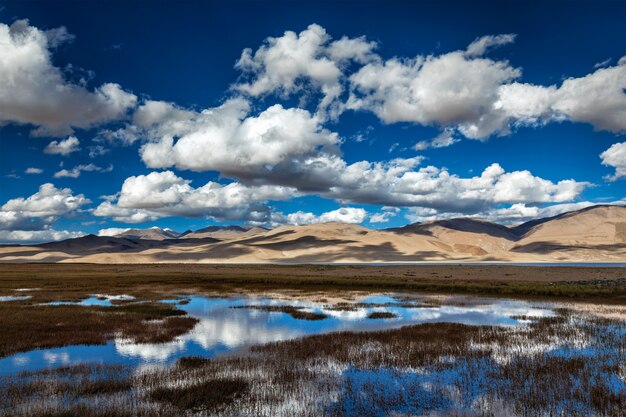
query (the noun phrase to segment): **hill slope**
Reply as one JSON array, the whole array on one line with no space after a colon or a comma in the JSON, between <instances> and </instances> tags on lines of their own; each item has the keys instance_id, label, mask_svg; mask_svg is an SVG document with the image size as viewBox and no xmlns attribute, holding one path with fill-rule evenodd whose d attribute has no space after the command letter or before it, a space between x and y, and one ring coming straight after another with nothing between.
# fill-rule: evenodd
<instances>
[{"instance_id":1,"label":"hill slope","mask_svg":"<svg viewBox=\"0 0 626 417\"><path fill-rule=\"evenodd\" d=\"M403 262L432 261L473 262L477 261L548 262L626 262L626 208L619 206L596 206L549 218L536 220L512 228L478 219L463 218L413 224L404 227L382 230L371 230L361 226L339 223L327 223L302 226L283 226L271 230L238 226L212 227L167 238L165 230L128 231L117 237L90 236L34 246L0 246L0 262L34 262L38 261L116 263L176 262L235 263L260 262L301 263L328 262ZM137 235L155 238L146 239Z\"/></svg>"}]
</instances>

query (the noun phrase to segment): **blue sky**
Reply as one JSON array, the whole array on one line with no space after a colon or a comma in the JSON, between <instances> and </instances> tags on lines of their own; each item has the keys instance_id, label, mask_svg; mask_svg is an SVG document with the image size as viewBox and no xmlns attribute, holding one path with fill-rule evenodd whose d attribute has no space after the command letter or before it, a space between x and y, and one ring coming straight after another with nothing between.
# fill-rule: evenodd
<instances>
[{"instance_id":1,"label":"blue sky","mask_svg":"<svg viewBox=\"0 0 626 417\"><path fill-rule=\"evenodd\" d=\"M359 2L156 2L0 1L0 242L53 240L115 228L161 226L181 231L216 224L247 224L271 226L340 220L377 228L448 217L474 216L504 223L516 223L598 203L623 203L626 195L626 38L626 3L618 1L488 2Z\"/></svg>"}]
</instances>

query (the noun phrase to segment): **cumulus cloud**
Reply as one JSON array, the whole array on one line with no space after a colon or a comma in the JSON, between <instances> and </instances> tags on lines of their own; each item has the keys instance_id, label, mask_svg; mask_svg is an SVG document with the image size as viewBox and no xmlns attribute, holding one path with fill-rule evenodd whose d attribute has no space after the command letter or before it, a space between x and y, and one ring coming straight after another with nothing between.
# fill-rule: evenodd
<instances>
[{"instance_id":1,"label":"cumulus cloud","mask_svg":"<svg viewBox=\"0 0 626 417\"><path fill-rule=\"evenodd\" d=\"M350 164L343 159L339 150L340 140L338 135L322 127L320 119L303 109L286 109L279 105L270 107L256 116L248 116L248 101L233 98L219 107L196 113L177 108L172 104L157 102L139 108L134 120L151 140L141 148L142 159L150 168L164 168L172 166L199 171L214 170L227 177L239 180L242 185L250 188L263 186L286 187L300 194L316 194L345 203L374 204L397 206L453 207L466 212L483 210L489 204L516 203L562 202L574 200L589 184L572 180L560 181L556 183L534 176L528 171L505 172L498 164L491 165L480 177L460 178L444 169L431 166L419 168L423 157L399 158L382 162L361 161ZM456 139L449 128L427 145L437 147L452 144ZM155 214L133 211L132 215L143 219L154 218ZM120 209L139 208L120 204Z\"/></svg>"},{"instance_id":2,"label":"cumulus cloud","mask_svg":"<svg viewBox=\"0 0 626 417\"><path fill-rule=\"evenodd\" d=\"M63 240L73 238L77 238L85 235L85 233L78 231L71 231L47 229L49 230L0 230L0 242L4 244L30 244Z\"/></svg>"},{"instance_id":3,"label":"cumulus cloud","mask_svg":"<svg viewBox=\"0 0 626 417\"><path fill-rule=\"evenodd\" d=\"M615 174L606 176L605 178L610 181L614 181L626 178L626 141L621 143L615 143L600 155L603 165L615 168Z\"/></svg>"},{"instance_id":4,"label":"cumulus cloud","mask_svg":"<svg viewBox=\"0 0 626 417\"><path fill-rule=\"evenodd\" d=\"M406 121L427 125L462 127L466 137L483 138L493 133L505 129L500 125L492 126L491 115L494 104L498 99L498 87L520 77L521 71L513 67L507 61L497 61L480 57L469 57L460 50L439 56L419 56L413 59L393 58L384 62L369 63L350 76L351 94L347 104L348 108L356 110L370 110L386 123ZM481 130L467 130L466 126L480 123Z\"/></svg>"},{"instance_id":5,"label":"cumulus cloud","mask_svg":"<svg viewBox=\"0 0 626 417\"><path fill-rule=\"evenodd\" d=\"M290 225L305 225L309 224L333 222L357 224L362 223L367 219L368 215L366 211L362 208L344 207L335 210L316 215L312 213L300 211L292 213L286 215L282 213L272 213L271 220L273 225L289 224Z\"/></svg>"},{"instance_id":6,"label":"cumulus cloud","mask_svg":"<svg viewBox=\"0 0 626 417\"><path fill-rule=\"evenodd\" d=\"M509 206L490 209L468 215L468 214L457 212L441 212L435 209L429 208L411 208L405 217L412 222L426 222L444 219L458 218L460 217L481 219L508 225L513 225L539 218L544 218L556 216L568 212L578 210L596 205L597 203L586 201L581 202L556 204L546 206L530 205L522 203L513 204ZM609 204L624 204L624 201L617 201Z\"/></svg>"},{"instance_id":7,"label":"cumulus cloud","mask_svg":"<svg viewBox=\"0 0 626 417\"><path fill-rule=\"evenodd\" d=\"M567 120L590 123L597 129L620 133L626 132L626 95L624 91L626 87L626 59L622 58L616 66L597 69L596 71L583 77L566 79L559 87L553 86L548 87L519 83L514 83L500 87L498 100L494 105L495 111L500 113L501 123L533 124Z\"/></svg>"},{"instance_id":8,"label":"cumulus cloud","mask_svg":"<svg viewBox=\"0 0 626 417\"><path fill-rule=\"evenodd\" d=\"M320 90L324 96L319 105L321 111L329 107L338 98L342 91L341 79L343 75L342 68L350 62L365 63L379 58L373 52L376 46L375 42L368 42L364 37L352 38L345 37L333 42L324 28L316 24L313 24L298 34L288 30L280 38L269 37L261 47L254 52L249 48L244 50L236 65L250 80L233 86L237 90L254 97L270 93L277 93L284 96L304 90L310 85Z\"/></svg>"},{"instance_id":9,"label":"cumulus cloud","mask_svg":"<svg viewBox=\"0 0 626 417\"><path fill-rule=\"evenodd\" d=\"M340 138L337 134L322 127L319 118L305 110L296 108L284 108L280 105L271 106L256 116L246 116L250 106L246 100L234 99L228 101L218 108L208 109L200 113L185 112L167 104L147 108L143 106L137 111L143 113L142 117L136 117L137 124L145 129L148 135L157 139L144 144L141 150L141 157L149 168L164 168L172 166L198 171L215 170L226 176L240 178L279 177L288 167L319 153L336 153ZM174 141L174 135L180 138Z\"/></svg>"},{"instance_id":10,"label":"cumulus cloud","mask_svg":"<svg viewBox=\"0 0 626 417\"><path fill-rule=\"evenodd\" d=\"M92 212L95 216L112 218L117 221L129 223L139 223L163 217L178 216L189 217L214 218L222 220L260 220L269 213L270 209L264 203L269 200L282 200L294 196L294 190L284 187L270 186L248 187L238 183L224 185L214 182L209 182L202 187L194 188L190 185L190 181L182 179L170 171L164 171L126 178L121 190L114 199L102 203Z\"/></svg>"},{"instance_id":11,"label":"cumulus cloud","mask_svg":"<svg viewBox=\"0 0 626 417\"><path fill-rule=\"evenodd\" d=\"M73 38L65 28L61 28L44 31L30 25L27 20L18 20L10 25L0 23L0 124L5 123L31 124L37 127L35 134L65 135L75 128L88 128L101 123L122 118L130 109L136 105L137 97L121 88L118 84L110 83L104 84L91 91L81 85L72 83L65 79L63 72L52 64L51 49Z\"/></svg>"},{"instance_id":12,"label":"cumulus cloud","mask_svg":"<svg viewBox=\"0 0 626 417\"><path fill-rule=\"evenodd\" d=\"M403 160L397 161L390 165L378 164L374 165L354 164L340 177L338 183L322 195L335 199L357 203L396 206L413 206L428 207L446 211L477 212L495 204L512 203L534 203L565 202L574 200L590 184L573 180L563 180L556 183L533 175L528 171L519 171L507 172L498 164L493 164L485 169L480 176L465 178L452 174L446 169L430 166L414 169L414 166L402 164Z\"/></svg>"},{"instance_id":13,"label":"cumulus cloud","mask_svg":"<svg viewBox=\"0 0 626 417\"><path fill-rule=\"evenodd\" d=\"M69 136L67 139L58 141L52 141L48 144L44 150L44 153L49 154L56 154L65 156L80 149L80 141L74 136Z\"/></svg>"},{"instance_id":14,"label":"cumulus cloud","mask_svg":"<svg viewBox=\"0 0 626 417\"><path fill-rule=\"evenodd\" d=\"M9 200L5 204L0 207L0 230L25 231L41 230L48 227L55 221L62 216L66 215L78 209L82 206L91 202L82 194L74 195L70 188L59 189L49 182L40 186L38 192L26 198L22 197Z\"/></svg>"},{"instance_id":15,"label":"cumulus cloud","mask_svg":"<svg viewBox=\"0 0 626 417\"><path fill-rule=\"evenodd\" d=\"M598 129L621 133L626 131L626 59L622 58L616 66L596 69L596 71L583 77L565 79L560 86L543 86L519 82L522 72L506 61L489 59L483 56L491 48L515 41L513 34L481 37L470 45L466 51L455 51L436 56L418 56L414 58L393 58L386 61L375 61L363 66L349 77L351 94L347 104L348 109L373 111L384 123L410 122L426 125L434 125L456 129L468 138L485 139L493 135L507 135L514 126L533 125L566 120L589 123Z\"/></svg>"},{"instance_id":16,"label":"cumulus cloud","mask_svg":"<svg viewBox=\"0 0 626 417\"><path fill-rule=\"evenodd\" d=\"M110 165L106 168L99 167L91 163L85 165L81 164L76 166L70 170L64 169L59 171L54 174L54 178L78 178L82 172L98 172L102 173L111 172L114 166Z\"/></svg>"},{"instance_id":17,"label":"cumulus cloud","mask_svg":"<svg viewBox=\"0 0 626 417\"><path fill-rule=\"evenodd\" d=\"M109 228L101 229L99 230L97 235L100 236L115 236L117 235L128 231L132 229L128 228L120 228L112 227L114 228Z\"/></svg>"},{"instance_id":18,"label":"cumulus cloud","mask_svg":"<svg viewBox=\"0 0 626 417\"><path fill-rule=\"evenodd\" d=\"M465 49L437 55L392 58L384 61L375 52L377 45L363 38L343 38L333 42L323 27L313 24L299 34L288 31L281 37L267 39L264 45L254 52L250 49L244 50L236 66L247 80L235 85L235 89L253 97L271 93L287 96L297 93L307 94L311 85L321 91L323 96L318 107L320 116L331 104L334 117L346 109L371 111L386 123L409 122L455 129L468 138L485 139L493 135L508 135L513 127L567 120L592 124L595 128L620 133L625 131L626 96L623 92L626 87L626 59L622 59L613 67L606 67L609 61L595 67L596 71L583 77L566 79L560 86L544 86L519 82L523 72L505 60L491 59L485 56L491 49L515 42L516 34L487 35L476 39ZM341 95L348 84L350 93L345 104Z\"/></svg>"},{"instance_id":19,"label":"cumulus cloud","mask_svg":"<svg viewBox=\"0 0 626 417\"><path fill-rule=\"evenodd\" d=\"M270 183L252 182L247 185L235 182L226 185L210 182L200 188L193 188L188 181L168 171L127 178L119 193L101 204L94 211L94 215L130 223L138 223L169 216L210 217L220 220L242 220L260 223L304 223L306 218L329 222L328 217L313 217L305 213L296 213L292 217L272 218L271 210L265 203L271 200L282 200L301 195L318 195L344 203L371 204L393 207L414 207L429 208L437 211L472 214L485 211L496 205L515 204L563 203L575 200L589 184L572 180L554 182L535 176L528 171L507 172L498 164L492 164L478 176L463 178L451 173L446 169L432 166L418 167L423 159L418 157L406 159L400 158L385 162L373 162L363 161L349 164L336 155L320 155L303 160L289 175L282 177L270 177ZM374 218L374 222L381 222L393 216L392 209L387 213L381 213Z\"/></svg>"},{"instance_id":20,"label":"cumulus cloud","mask_svg":"<svg viewBox=\"0 0 626 417\"><path fill-rule=\"evenodd\" d=\"M38 168L34 167L28 167L24 172L27 174L39 174L43 173L43 169Z\"/></svg>"}]
</instances>

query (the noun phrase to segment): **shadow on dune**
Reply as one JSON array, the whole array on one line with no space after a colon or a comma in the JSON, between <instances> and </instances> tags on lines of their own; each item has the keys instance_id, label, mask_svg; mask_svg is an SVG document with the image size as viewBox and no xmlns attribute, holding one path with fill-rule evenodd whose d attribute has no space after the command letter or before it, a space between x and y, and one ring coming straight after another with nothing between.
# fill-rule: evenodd
<instances>
[{"instance_id":1,"label":"shadow on dune","mask_svg":"<svg viewBox=\"0 0 626 417\"><path fill-rule=\"evenodd\" d=\"M262 248L277 250L296 250L330 246L356 242L352 240L330 239L323 239L313 236L302 236L302 237L288 241L265 243L251 244L252 246Z\"/></svg>"},{"instance_id":2,"label":"shadow on dune","mask_svg":"<svg viewBox=\"0 0 626 417\"><path fill-rule=\"evenodd\" d=\"M237 243L246 245L247 244L253 244L260 241L263 241L271 239L275 239L279 237L284 236L295 233L295 231L291 230L287 230L289 231L285 231L274 234L268 237L268 236L263 235L249 238L240 240L237 240Z\"/></svg>"},{"instance_id":3,"label":"shadow on dune","mask_svg":"<svg viewBox=\"0 0 626 417\"><path fill-rule=\"evenodd\" d=\"M183 252L178 252L174 253L168 252L160 252L152 256L159 261L175 261L179 262L190 261L199 261L209 259L215 260L224 259L229 259L250 254L253 252L253 249L245 246L227 244L223 245L219 245L208 247L205 251Z\"/></svg>"},{"instance_id":4,"label":"shadow on dune","mask_svg":"<svg viewBox=\"0 0 626 417\"><path fill-rule=\"evenodd\" d=\"M422 251L407 255L396 250L392 243L388 242L379 245L350 246L339 251L335 251L331 253L318 253L307 255L293 256L288 259L290 263L330 262L340 261L346 259L353 259L359 262L409 262L433 260L442 260L451 259L448 255L435 251Z\"/></svg>"},{"instance_id":5,"label":"shadow on dune","mask_svg":"<svg viewBox=\"0 0 626 417\"><path fill-rule=\"evenodd\" d=\"M417 234L429 236L435 236L430 228L437 227L461 232L474 233L478 235L483 234L493 237L506 239L512 241L517 241L521 237L513 230L506 226L477 219L461 218L456 219L442 220L427 223L418 223L398 228L386 229L386 231L404 235Z\"/></svg>"},{"instance_id":6,"label":"shadow on dune","mask_svg":"<svg viewBox=\"0 0 626 417\"><path fill-rule=\"evenodd\" d=\"M535 242L525 245L511 247L510 251L520 253L526 253L545 254L562 251L566 252L578 250L600 250L609 251L626 250L626 244L596 245L565 245L552 242Z\"/></svg>"}]
</instances>

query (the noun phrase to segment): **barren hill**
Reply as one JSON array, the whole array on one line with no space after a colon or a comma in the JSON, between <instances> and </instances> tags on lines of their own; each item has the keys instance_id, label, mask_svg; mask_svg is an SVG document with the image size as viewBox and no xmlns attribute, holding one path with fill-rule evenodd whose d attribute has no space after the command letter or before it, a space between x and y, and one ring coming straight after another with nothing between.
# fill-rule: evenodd
<instances>
[{"instance_id":1,"label":"barren hill","mask_svg":"<svg viewBox=\"0 0 626 417\"><path fill-rule=\"evenodd\" d=\"M174 238L168 238L163 229L149 229L142 231L128 231L117 237L97 237L92 235L81 238L33 246L0 246L0 262L75 262L120 263L169 262L226 263L273 262L284 263L347 262L406 262L429 261L478 262L482 261L521 262L626 262L626 206L595 206L554 217L536 220L512 228L478 219L462 218L413 224L398 228L382 230L372 230L361 226L341 223L326 223L301 226L283 226L271 230L238 226L216 226L178 235Z\"/></svg>"}]
</instances>

